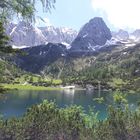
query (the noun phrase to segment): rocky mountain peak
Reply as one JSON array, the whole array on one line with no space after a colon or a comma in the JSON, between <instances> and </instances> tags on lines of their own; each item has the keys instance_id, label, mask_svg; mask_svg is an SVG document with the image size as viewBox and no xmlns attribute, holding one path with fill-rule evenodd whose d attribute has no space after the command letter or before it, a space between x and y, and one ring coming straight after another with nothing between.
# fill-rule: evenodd
<instances>
[{"instance_id":1,"label":"rocky mountain peak","mask_svg":"<svg viewBox=\"0 0 140 140\"><path fill-rule=\"evenodd\" d=\"M93 24L98 26L102 26L104 23L105 27L106 25L103 19L103 18L99 17L96 17L92 19L88 22L93 25Z\"/></svg>"},{"instance_id":2,"label":"rocky mountain peak","mask_svg":"<svg viewBox=\"0 0 140 140\"><path fill-rule=\"evenodd\" d=\"M72 45L71 49L78 51L78 50L82 51L80 50L94 50L95 48L95 46L100 45L100 46L105 44L107 40L110 40L112 36L111 35L110 29L109 29L105 23L102 18L98 17L96 17L92 19L82 27L78 35L74 41L72 42L71 47Z\"/></svg>"}]
</instances>

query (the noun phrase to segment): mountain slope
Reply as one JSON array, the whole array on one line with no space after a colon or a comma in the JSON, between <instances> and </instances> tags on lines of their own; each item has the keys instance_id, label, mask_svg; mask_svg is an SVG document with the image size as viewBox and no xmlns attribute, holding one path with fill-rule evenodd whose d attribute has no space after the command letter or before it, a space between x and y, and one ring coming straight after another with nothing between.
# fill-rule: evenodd
<instances>
[{"instance_id":1,"label":"mountain slope","mask_svg":"<svg viewBox=\"0 0 140 140\"><path fill-rule=\"evenodd\" d=\"M95 88L98 87L98 81L102 82L101 83L101 88L104 89L118 89L116 88L123 90L133 90L138 91L140 90L139 86L140 78L140 44L137 44L137 45L129 47L121 46L111 47L111 46L104 49L97 53L96 55L92 56L87 56L76 58L70 57L62 58L58 60L53 63L48 67L45 69L46 73L49 74L53 75L53 74L57 76L61 74L61 76L60 76L64 83L73 83L85 86L89 84L93 85ZM55 70L55 73L52 71L47 70L47 68L50 69L54 68L58 70L57 73ZM60 70L58 69L61 68Z\"/></svg>"},{"instance_id":2,"label":"mountain slope","mask_svg":"<svg viewBox=\"0 0 140 140\"><path fill-rule=\"evenodd\" d=\"M65 45L57 43L53 44L55 43L49 43L46 45L42 45L34 47L26 48L27 49L23 49L21 50L25 52L25 55L23 56L20 55L15 58L14 60L19 67L27 71L29 71L35 73L40 73L43 69L44 67L49 65L55 61L62 57L65 57L67 53L67 50Z\"/></svg>"},{"instance_id":3,"label":"mountain slope","mask_svg":"<svg viewBox=\"0 0 140 140\"><path fill-rule=\"evenodd\" d=\"M11 83L15 80L14 79L20 76L25 73L25 72L20 69L16 67L17 66L12 63L4 60L0 58L0 83Z\"/></svg>"}]
</instances>

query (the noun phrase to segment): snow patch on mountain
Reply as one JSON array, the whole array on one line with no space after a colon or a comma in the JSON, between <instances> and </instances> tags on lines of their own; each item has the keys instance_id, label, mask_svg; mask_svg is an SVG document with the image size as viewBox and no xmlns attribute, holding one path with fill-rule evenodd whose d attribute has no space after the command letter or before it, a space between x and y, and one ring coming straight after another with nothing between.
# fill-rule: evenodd
<instances>
[{"instance_id":1,"label":"snow patch on mountain","mask_svg":"<svg viewBox=\"0 0 140 140\"><path fill-rule=\"evenodd\" d=\"M67 50L71 48L70 44L69 44L65 42L61 42L61 44L65 45Z\"/></svg>"},{"instance_id":2,"label":"snow patch on mountain","mask_svg":"<svg viewBox=\"0 0 140 140\"><path fill-rule=\"evenodd\" d=\"M10 34L10 36L14 33L17 27L15 26L12 30Z\"/></svg>"},{"instance_id":3,"label":"snow patch on mountain","mask_svg":"<svg viewBox=\"0 0 140 140\"><path fill-rule=\"evenodd\" d=\"M29 48L31 46L18 46L12 45L12 48L15 49L20 49Z\"/></svg>"}]
</instances>

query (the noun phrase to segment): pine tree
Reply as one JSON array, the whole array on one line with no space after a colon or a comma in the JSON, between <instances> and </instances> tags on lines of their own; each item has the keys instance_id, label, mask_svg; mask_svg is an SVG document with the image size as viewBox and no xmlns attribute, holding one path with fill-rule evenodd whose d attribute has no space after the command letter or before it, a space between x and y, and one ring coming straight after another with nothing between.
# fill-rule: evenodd
<instances>
[{"instance_id":1,"label":"pine tree","mask_svg":"<svg viewBox=\"0 0 140 140\"><path fill-rule=\"evenodd\" d=\"M13 19L13 17L24 18L22 19L27 20L31 22L35 21L36 15L35 17L35 12L37 11L36 7L36 3L40 2L40 5L42 2L42 8L44 12L50 11L51 8L53 8L56 1L57 0L0 0L0 21L7 21L7 19ZM19 15L21 16L18 16Z\"/></svg>"},{"instance_id":2,"label":"pine tree","mask_svg":"<svg viewBox=\"0 0 140 140\"><path fill-rule=\"evenodd\" d=\"M10 40L8 36L6 35L5 30L3 26L3 24L4 23L0 22L0 51L5 53L9 53L13 52L13 50L11 46L9 44L9 40Z\"/></svg>"},{"instance_id":3,"label":"pine tree","mask_svg":"<svg viewBox=\"0 0 140 140\"><path fill-rule=\"evenodd\" d=\"M5 53L13 53L14 51L10 45L9 44L9 37L6 35L5 30L3 26L3 24L4 23L0 22L0 52ZM0 86L0 92L1 94L4 90L5 91L1 85Z\"/></svg>"}]
</instances>

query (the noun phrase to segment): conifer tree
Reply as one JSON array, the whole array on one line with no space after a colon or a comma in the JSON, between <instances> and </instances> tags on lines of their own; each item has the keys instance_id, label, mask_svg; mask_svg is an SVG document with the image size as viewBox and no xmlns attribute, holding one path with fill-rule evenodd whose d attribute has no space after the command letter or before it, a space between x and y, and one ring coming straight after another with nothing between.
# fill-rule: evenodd
<instances>
[{"instance_id":1,"label":"conifer tree","mask_svg":"<svg viewBox=\"0 0 140 140\"><path fill-rule=\"evenodd\" d=\"M12 48L9 44L10 39L8 39L10 38L6 35L5 30L3 26L3 24L4 23L0 22L0 50L1 52L10 53L12 52Z\"/></svg>"},{"instance_id":2,"label":"conifer tree","mask_svg":"<svg viewBox=\"0 0 140 140\"><path fill-rule=\"evenodd\" d=\"M54 7L54 3L57 1L54 0L0 0L0 20L4 22L8 19L12 19L15 15L16 13L16 16L21 18L32 21L35 21L35 13L37 10L36 3L42 4L42 7L43 11L50 11L50 9Z\"/></svg>"}]
</instances>

